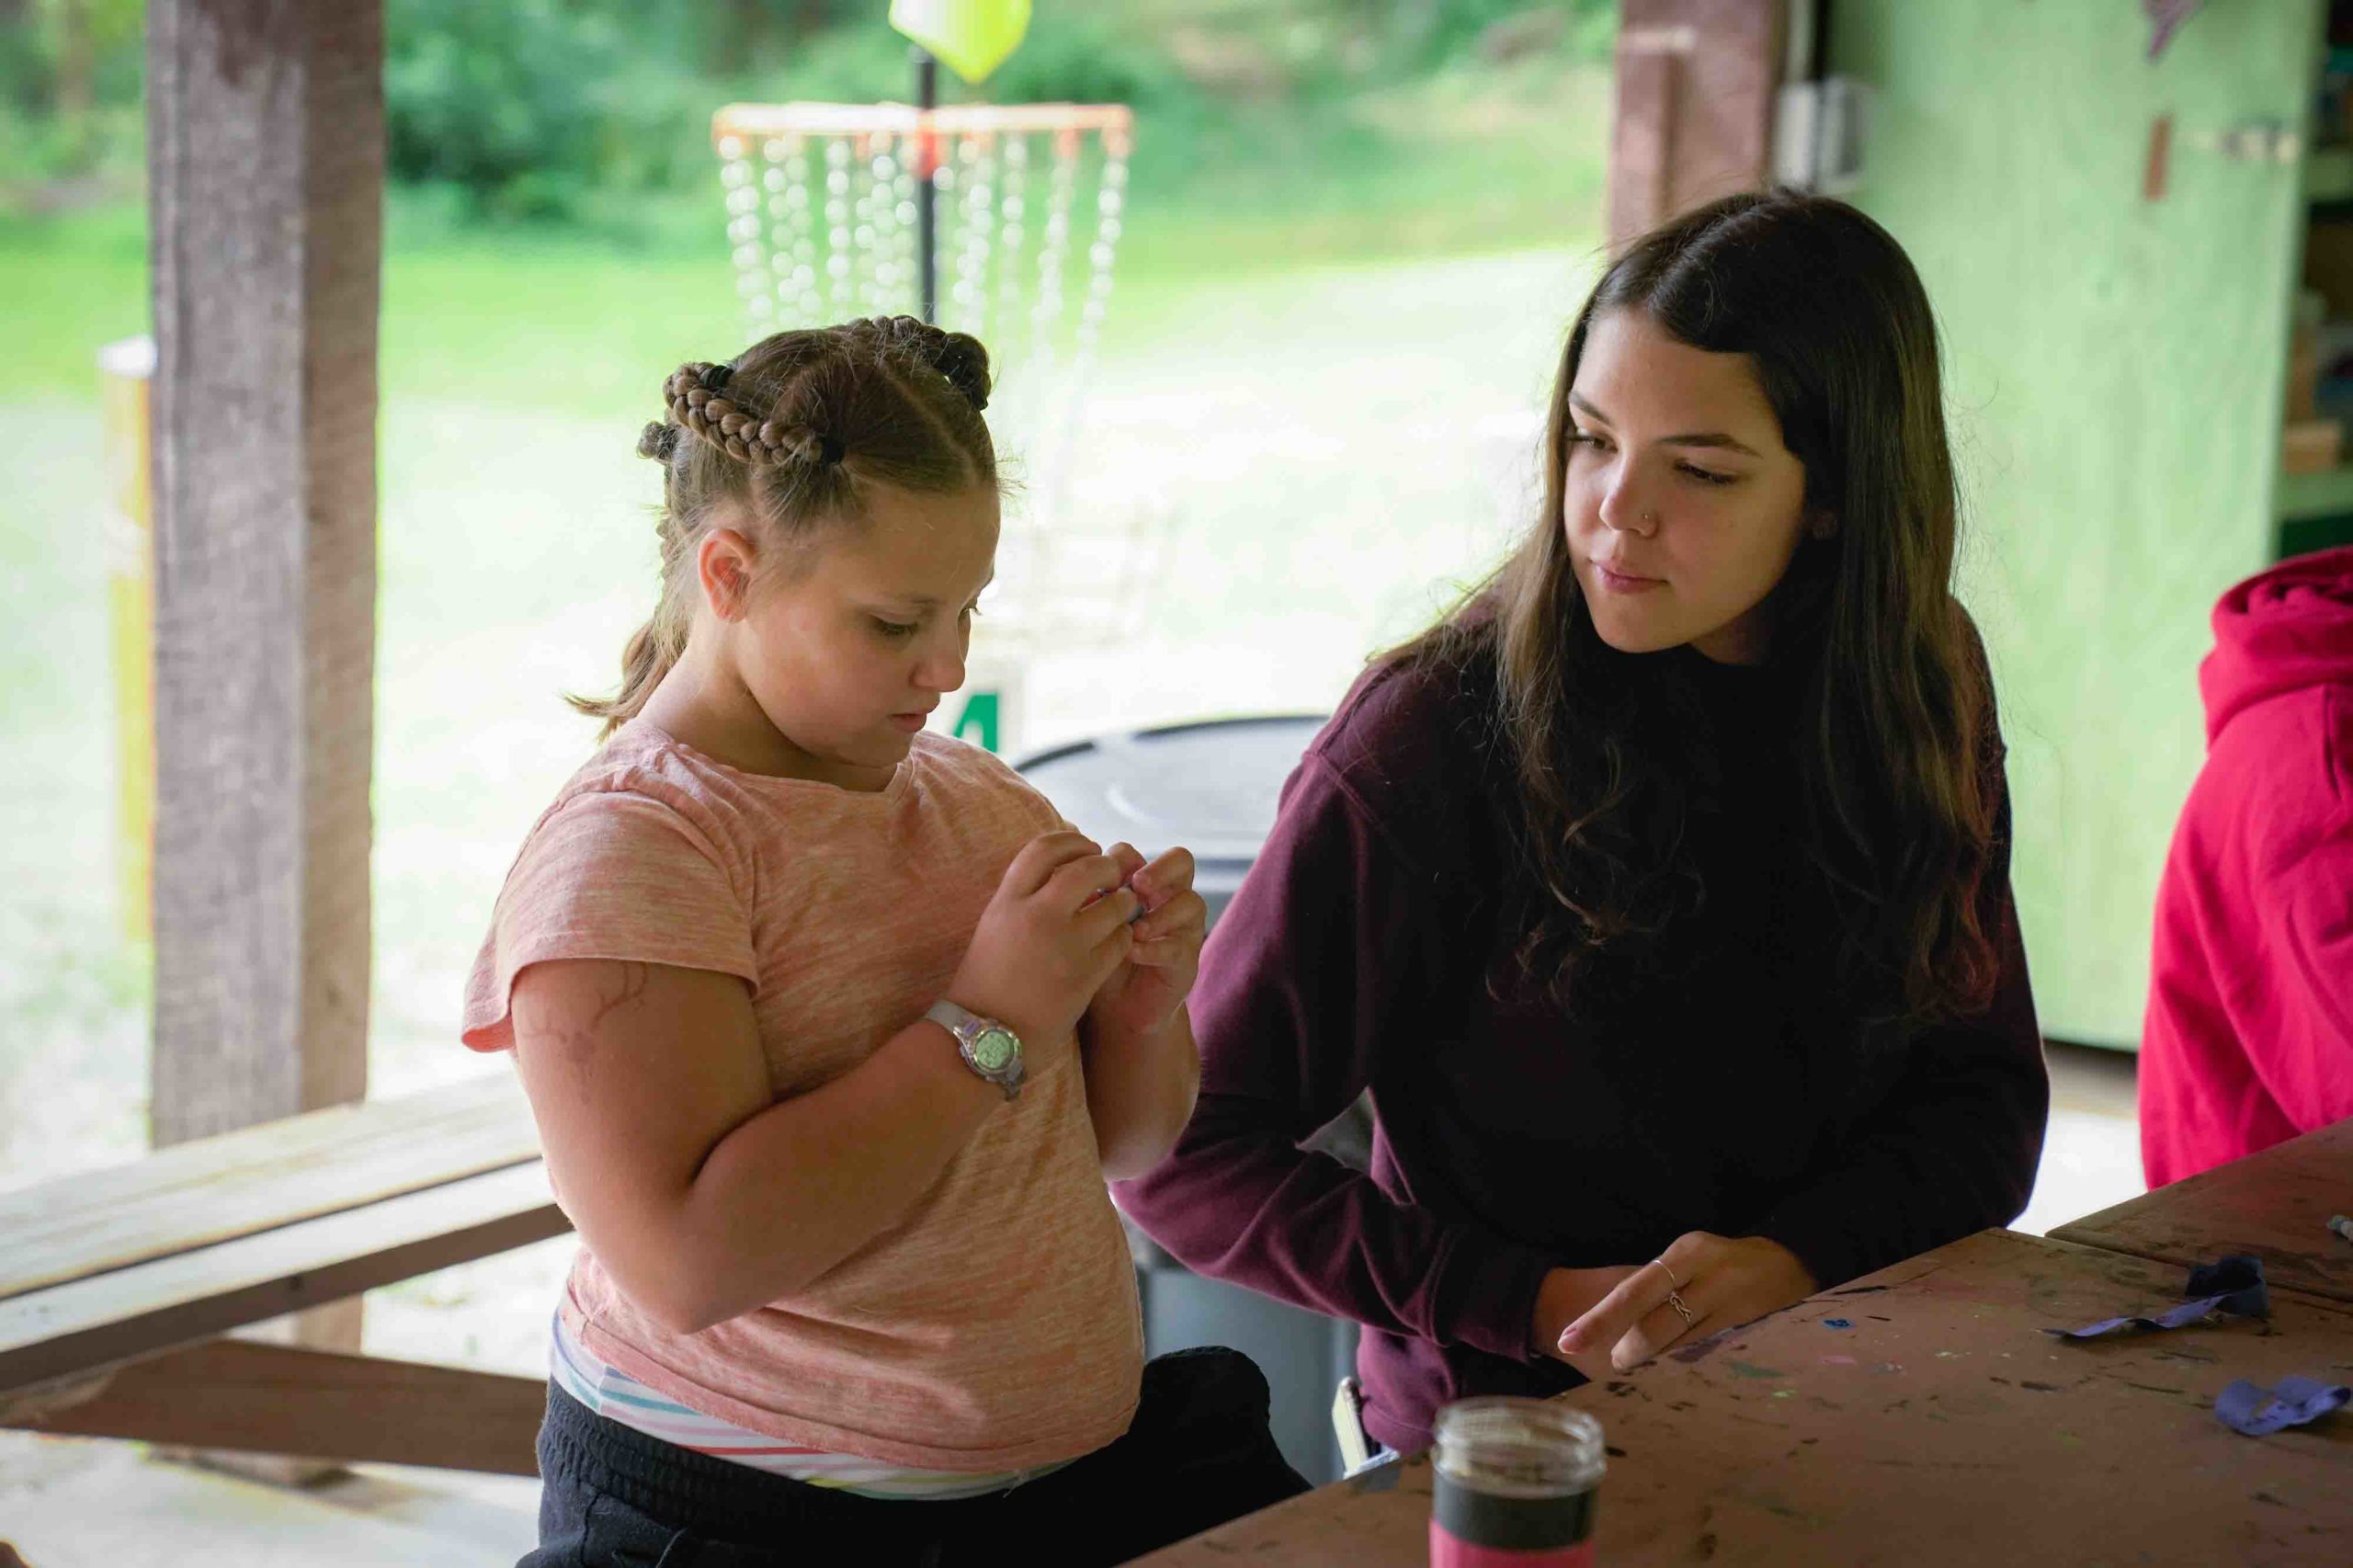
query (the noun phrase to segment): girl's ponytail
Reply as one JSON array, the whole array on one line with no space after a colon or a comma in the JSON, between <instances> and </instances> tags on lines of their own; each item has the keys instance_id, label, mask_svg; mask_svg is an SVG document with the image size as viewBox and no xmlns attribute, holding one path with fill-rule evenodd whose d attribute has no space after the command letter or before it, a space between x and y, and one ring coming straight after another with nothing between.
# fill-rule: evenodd
<instances>
[{"instance_id":1,"label":"girl's ponytail","mask_svg":"<svg viewBox=\"0 0 2353 1568\"><path fill-rule=\"evenodd\" d=\"M683 651L683 639L672 639L662 625L663 616L658 614L640 627L628 641L622 655L622 681L619 691L608 699L567 694L565 700L578 712L605 721L599 737L608 736L639 713Z\"/></svg>"}]
</instances>

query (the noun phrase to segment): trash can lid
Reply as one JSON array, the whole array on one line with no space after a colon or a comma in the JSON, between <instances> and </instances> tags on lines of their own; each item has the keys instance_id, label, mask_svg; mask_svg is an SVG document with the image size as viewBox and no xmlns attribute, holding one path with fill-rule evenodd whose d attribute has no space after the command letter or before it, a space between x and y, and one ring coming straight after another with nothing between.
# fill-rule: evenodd
<instances>
[{"instance_id":1,"label":"trash can lid","mask_svg":"<svg viewBox=\"0 0 2353 1568\"><path fill-rule=\"evenodd\" d=\"M1325 721L1323 715L1295 714L1208 721L1100 736L1032 755L1015 765L1075 826L1105 843L1124 839L1148 854L1176 844L1188 847L1199 862L1253 860L1274 823L1280 789Z\"/></svg>"}]
</instances>

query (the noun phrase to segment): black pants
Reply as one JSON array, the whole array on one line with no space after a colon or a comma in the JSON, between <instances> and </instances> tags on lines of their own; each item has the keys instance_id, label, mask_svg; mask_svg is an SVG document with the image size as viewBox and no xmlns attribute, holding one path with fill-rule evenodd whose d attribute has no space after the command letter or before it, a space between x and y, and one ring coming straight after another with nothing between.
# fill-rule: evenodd
<instances>
[{"instance_id":1,"label":"black pants","mask_svg":"<svg viewBox=\"0 0 2353 1568\"><path fill-rule=\"evenodd\" d=\"M1309 1488L1282 1457L1269 1432L1269 1387L1253 1361L1233 1350L1211 1347L1165 1354L1145 1366L1137 1417L1122 1437L1053 1473L1004 1493L952 1501L870 1499L824 1489L689 1451L601 1417L553 1386L538 1450L543 1483L538 1547L517 1568L799 1568L1023 1563L1055 1568L1120 1563Z\"/></svg>"}]
</instances>

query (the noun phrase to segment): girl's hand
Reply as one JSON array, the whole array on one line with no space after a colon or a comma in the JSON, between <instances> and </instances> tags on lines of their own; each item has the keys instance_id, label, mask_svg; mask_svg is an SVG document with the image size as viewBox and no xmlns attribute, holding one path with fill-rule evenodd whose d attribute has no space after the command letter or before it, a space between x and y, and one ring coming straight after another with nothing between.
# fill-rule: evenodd
<instances>
[{"instance_id":1,"label":"girl's hand","mask_svg":"<svg viewBox=\"0 0 2353 1568\"><path fill-rule=\"evenodd\" d=\"M1612 1368L1621 1372L1651 1358L1679 1340L1703 1338L1756 1319L1812 1296L1820 1287L1796 1256L1779 1244L1763 1237L1727 1238L1705 1233L1688 1233L1673 1243L1660 1257L1634 1270L1603 1300L1571 1324L1557 1342L1561 1354L1571 1358L1607 1348ZM1669 1299L1670 1291L1681 1302L1681 1312Z\"/></svg>"},{"instance_id":2,"label":"girl's hand","mask_svg":"<svg viewBox=\"0 0 2353 1568\"><path fill-rule=\"evenodd\" d=\"M1119 843L1108 853L1126 871L1126 885L1136 895L1142 914L1133 923L1134 949L1103 983L1087 1012L1098 1034L1131 1038L1153 1033L1167 1024L1184 1004L1195 982L1207 925L1207 904L1193 887L1196 867L1191 853L1181 847L1170 849L1147 864L1133 847Z\"/></svg>"},{"instance_id":3,"label":"girl's hand","mask_svg":"<svg viewBox=\"0 0 2353 1568\"><path fill-rule=\"evenodd\" d=\"M1138 908L1138 897L1124 885L1129 869L1079 833L1064 831L1041 835L1027 844L1015 857L981 919L946 997L961 1006L1004 1022L1021 1037L1032 1073L1044 1064L1039 1053L1069 1038L1090 1000L1135 946L1129 922Z\"/></svg>"}]
</instances>

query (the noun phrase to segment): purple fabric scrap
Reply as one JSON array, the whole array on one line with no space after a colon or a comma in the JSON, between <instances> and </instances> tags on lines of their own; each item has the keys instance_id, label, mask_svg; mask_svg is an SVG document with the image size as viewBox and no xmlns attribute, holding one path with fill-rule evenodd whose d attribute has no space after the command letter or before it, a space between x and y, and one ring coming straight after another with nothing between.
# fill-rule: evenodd
<instances>
[{"instance_id":1,"label":"purple fabric scrap","mask_svg":"<svg viewBox=\"0 0 2353 1568\"><path fill-rule=\"evenodd\" d=\"M2260 1260L2251 1256L2236 1255L2191 1269L2184 1292L2192 1299L2157 1316L2130 1315L2116 1317L2071 1329L2045 1328L2045 1333L2063 1339L2083 1341L2131 1329L2158 1331L2176 1329L2203 1321L2217 1312L2248 1317L2268 1317L2268 1290Z\"/></svg>"},{"instance_id":2,"label":"purple fabric scrap","mask_svg":"<svg viewBox=\"0 0 2353 1568\"><path fill-rule=\"evenodd\" d=\"M2305 1425L2353 1402L2353 1389L2290 1374L2268 1390L2245 1379L2233 1381L2215 1400L2216 1417L2237 1432L2252 1437L2267 1436L2287 1426Z\"/></svg>"}]
</instances>

